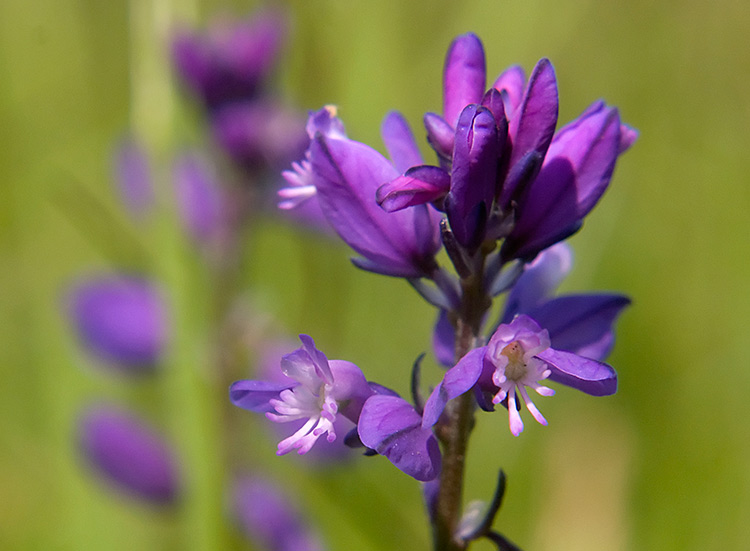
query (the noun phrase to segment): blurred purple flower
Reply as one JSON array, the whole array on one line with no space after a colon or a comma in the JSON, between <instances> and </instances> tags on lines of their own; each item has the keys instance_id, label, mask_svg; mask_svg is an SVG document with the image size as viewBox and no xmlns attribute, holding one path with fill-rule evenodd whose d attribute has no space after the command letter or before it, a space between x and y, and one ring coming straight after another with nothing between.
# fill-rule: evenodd
<instances>
[{"instance_id":1,"label":"blurred purple flower","mask_svg":"<svg viewBox=\"0 0 750 551\"><path fill-rule=\"evenodd\" d=\"M218 181L213 166L202 157L195 154L183 154L175 160L173 168L173 177L181 220L187 232L196 242L204 244L216 243L228 230L228 205L224 190Z\"/></svg>"},{"instance_id":2,"label":"blurred purple flower","mask_svg":"<svg viewBox=\"0 0 750 551\"><path fill-rule=\"evenodd\" d=\"M318 539L302 520L300 514L291 501L284 496L279 488L256 476L241 478L234 483L232 502L234 513L248 539L258 544L268 551L321 551L323 548Z\"/></svg>"},{"instance_id":3,"label":"blurred purple flower","mask_svg":"<svg viewBox=\"0 0 750 551\"><path fill-rule=\"evenodd\" d=\"M293 164L293 170L285 172L284 176L291 185L278 193L283 199L280 208L291 208L303 201L315 197L319 200L323 213L341 238L361 256L352 260L354 264L363 269L387 275L410 278L430 277L437 268L434 256L440 248L438 214L429 205L420 205L407 211L388 213L380 208L375 199L376 191L382 183L393 179L414 162L421 162L421 157L411 132L402 117L396 113L389 114L384 121L382 135L395 166L374 149L346 137L343 125L336 115L335 108L328 106L310 115L307 128L312 140L304 161Z\"/></svg>"},{"instance_id":4,"label":"blurred purple flower","mask_svg":"<svg viewBox=\"0 0 750 551\"><path fill-rule=\"evenodd\" d=\"M448 400L455 398L474 388L480 407L491 412L495 404L504 403L508 409L510 429L516 437L524 429L519 410L518 394L534 418L541 424L548 424L528 395L526 388L531 388L544 397L554 394L553 390L539 383L545 379L564 384L595 396L611 395L617 391L617 376L614 370L607 364L569 352L554 349L550 345L549 333L530 317L520 314L509 323L500 325L485 346L471 350L452 368L448 371L441 382L433 391L425 405L423 423L426 429L437 422Z\"/></svg>"},{"instance_id":5,"label":"blurred purple flower","mask_svg":"<svg viewBox=\"0 0 750 551\"><path fill-rule=\"evenodd\" d=\"M183 29L176 33L172 45L173 61L179 76L211 111L229 103L250 101L256 99L274 67L285 36L285 17L278 11L259 12L245 21L220 20L214 23L206 34Z\"/></svg>"},{"instance_id":6,"label":"blurred purple flower","mask_svg":"<svg viewBox=\"0 0 750 551\"><path fill-rule=\"evenodd\" d=\"M181 489L181 482L175 457L173 452L162 437L142 420L110 406L91 407L80 416L78 424L79 440L82 452L91 466L119 489L129 494L153 503L162 504L173 503L179 496Z\"/></svg>"},{"instance_id":7,"label":"blurred purple flower","mask_svg":"<svg viewBox=\"0 0 750 551\"><path fill-rule=\"evenodd\" d=\"M302 115L285 107L274 101L260 99L256 101L230 104L215 112L211 121L214 134L218 142L232 159L237 164L250 171L268 167L284 167L293 161L302 157L309 141L304 126L304 119Z\"/></svg>"},{"instance_id":8,"label":"blurred purple flower","mask_svg":"<svg viewBox=\"0 0 750 551\"><path fill-rule=\"evenodd\" d=\"M153 369L158 362L164 350L168 334L166 307L156 286L143 278L124 275L106 275L82 281L69 292L69 315L81 342L91 353L108 364L130 372Z\"/></svg>"},{"instance_id":9,"label":"blurred purple flower","mask_svg":"<svg viewBox=\"0 0 750 551\"><path fill-rule=\"evenodd\" d=\"M305 420L304 424L292 435L279 443L277 452L280 456L297 448L299 454L306 454L321 436L326 434L328 442L333 442L338 436L333 425L340 414L356 424L366 399L374 393L360 369L353 363L340 360L328 360L324 354L316 348L313 340L308 335L299 335L304 346L282 357L281 369L287 380L280 382L252 380L239 380L230 386L230 399L234 405L251 411L264 413L269 420L280 423Z\"/></svg>"},{"instance_id":10,"label":"blurred purple flower","mask_svg":"<svg viewBox=\"0 0 750 551\"><path fill-rule=\"evenodd\" d=\"M123 140L116 149L114 162L115 168L115 179L121 199L131 214L136 218L140 218L148 212L154 203L154 191L150 165L147 153L139 143L133 139L128 138Z\"/></svg>"}]
</instances>

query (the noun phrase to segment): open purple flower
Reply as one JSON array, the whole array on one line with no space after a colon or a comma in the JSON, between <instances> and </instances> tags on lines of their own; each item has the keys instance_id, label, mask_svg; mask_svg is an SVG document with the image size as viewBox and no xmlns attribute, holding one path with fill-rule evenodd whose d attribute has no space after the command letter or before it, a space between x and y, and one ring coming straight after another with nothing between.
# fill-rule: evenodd
<instances>
[{"instance_id":1,"label":"open purple flower","mask_svg":"<svg viewBox=\"0 0 750 551\"><path fill-rule=\"evenodd\" d=\"M332 106L310 114L307 129L312 140L304 161L296 164L283 175L291 185L278 193L283 200L280 208L293 208L302 201L316 197L326 218L342 239L361 256L352 260L360 268L382 274L410 278L430 277L437 267L434 256L440 247L438 214L426 204L395 213L387 213L376 203L376 191L381 184L397 177L399 172L422 160L412 134L402 117L396 113L388 114L383 125L383 137L394 164L370 147L347 138L343 126Z\"/></svg>"},{"instance_id":2,"label":"open purple flower","mask_svg":"<svg viewBox=\"0 0 750 551\"><path fill-rule=\"evenodd\" d=\"M233 488L232 504L234 513L248 539L259 544L268 551L322 551L323 547L317 538L303 521L299 512L291 501L282 493L281 489L274 485L264 478L255 475L254 477L244 477L236 481Z\"/></svg>"},{"instance_id":3,"label":"open purple flower","mask_svg":"<svg viewBox=\"0 0 750 551\"><path fill-rule=\"evenodd\" d=\"M140 371L153 369L162 355L167 339L166 309L158 289L150 282L142 278L123 275L108 275L80 282L69 294L69 314L81 341L90 352L108 364L129 371Z\"/></svg>"},{"instance_id":4,"label":"open purple flower","mask_svg":"<svg viewBox=\"0 0 750 551\"><path fill-rule=\"evenodd\" d=\"M428 140L438 156L439 166L422 165L410 168L378 189L378 201L385 210L394 211L430 202L446 213L457 242L472 253L484 239L508 238L502 248L502 259L508 261L517 258L527 261L544 249L574 233L606 189L618 156L632 144L638 134L621 123L616 109L608 107L602 102L595 102L579 117L555 134L558 111L557 83L553 67L547 59L539 60L527 81L522 68L514 66L500 75L489 90L485 92L485 62L482 44L474 34L466 34L455 39L448 50L444 72L444 116L429 112L425 117Z\"/></svg>"},{"instance_id":5,"label":"open purple flower","mask_svg":"<svg viewBox=\"0 0 750 551\"><path fill-rule=\"evenodd\" d=\"M617 390L617 377L615 371L607 364L569 352L554 349L550 345L549 333L530 317L522 314L517 316L509 323L500 325L485 346L474 349L464 356L454 367L449 370L430 396L424 408L423 427L429 427L437 423L447 402L474 388L481 408L491 411L496 404L503 403L508 407L510 430L516 437L524 428L518 409L522 401L535 419L546 426L546 421L529 396L527 388L532 389L542 396L550 396L555 392L541 383L546 379L567 385L595 396L611 395Z\"/></svg>"},{"instance_id":6,"label":"open purple flower","mask_svg":"<svg viewBox=\"0 0 750 551\"><path fill-rule=\"evenodd\" d=\"M143 421L129 414L108 406L100 406L87 410L79 419L79 436L81 448L90 465L103 475L119 489L150 502L160 504L172 503L178 498L181 488L181 482L174 453L160 435Z\"/></svg>"},{"instance_id":7,"label":"open purple flower","mask_svg":"<svg viewBox=\"0 0 750 551\"><path fill-rule=\"evenodd\" d=\"M290 380L281 382L272 382L252 380L243 380L233 383L230 388L230 398L234 405L252 411L264 413L269 420L280 423L304 420L304 424L292 435L279 443L277 453L282 456L296 448L300 454L307 453L324 433L329 443L338 438L334 426L337 416L342 415L356 424L366 399L376 392L370 386L359 368L351 362L339 360L328 360L324 354L316 348L313 340L308 335L300 335L303 346L297 350L284 356L281 361L281 370Z\"/></svg>"}]
</instances>

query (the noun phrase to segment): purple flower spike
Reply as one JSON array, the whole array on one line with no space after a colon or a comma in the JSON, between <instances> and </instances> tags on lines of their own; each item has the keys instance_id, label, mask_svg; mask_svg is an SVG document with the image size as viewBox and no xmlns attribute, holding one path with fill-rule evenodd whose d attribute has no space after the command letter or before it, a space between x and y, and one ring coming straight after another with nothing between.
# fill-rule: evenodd
<instances>
[{"instance_id":1,"label":"purple flower spike","mask_svg":"<svg viewBox=\"0 0 750 551\"><path fill-rule=\"evenodd\" d=\"M439 446L436 438L429 428L422 428L422 418L408 402L397 396L374 395L365 402L358 425L358 433L363 444L388 458L397 468L419 481L433 480L439 475L441 462Z\"/></svg>"},{"instance_id":2,"label":"purple flower spike","mask_svg":"<svg viewBox=\"0 0 750 551\"><path fill-rule=\"evenodd\" d=\"M205 36L188 31L178 32L172 44L172 53L175 66L180 77L205 104L211 110L231 102L254 100L273 67L285 34L285 23L282 14L270 11L256 15L252 20L239 23L226 21L217 21Z\"/></svg>"},{"instance_id":3,"label":"purple flower spike","mask_svg":"<svg viewBox=\"0 0 750 551\"><path fill-rule=\"evenodd\" d=\"M135 140L127 139L122 142L117 149L115 157L115 164L116 180L122 200L132 215L138 218L142 217L152 207L154 200L154 191L149 160L145 151Z\"/></svg>"},{"instance_id":4,"label":"purple flower spike","mask_svg":"<svg viewBox=\"0 0 750 551\"><path fill-rule=\"evenodd\" d=\"M165 307L157 288L147 280L121 275L103 276L80 283L71 291L69 312L75 328L82 342L90 352L108 364L129 371L144 371L153 369L160 359L167 340L167 327Z\"/></svg>"},{"instance_id":5,"label":"purple flower spike","mask_svg":"<svg viewBox=\"0 0 750 551\"><path fill-rule=\"evenodd\" d=\"M194 154L184 154L176 159L173 169L173 178L178 202L179 212L184 226L188 234L198 243L207 244L215 243L228 228L228 206L224 195L224 191L220 186L213 169L206 160Z\"/></svg>"},{"instance_id":6,"label":"purple flower spike","mask_svg":"<svg viewBox=\"0 0 750 551\"><path fill-rule=\"evenodd\" d=\"M232 501L234 513L248 539L259 544L268 551L322 551L323 548L318 539L302 520L299 512L281 490L264 479L257 477L243 477L234 484Z\"/></svg>"},{"instance_id":7,"label":"purple flower spike","mask_svg":"<svg viewBox=\"0 0 750 551\"><path fill-rule=\"evenodd\" d=\"M469 33L456 38L450 46L445 60L443 86L443 117L450 125L456 125L459 116L466 105L480 103L485 91L486 74L485 69L485 57L482 43L476 35Z\"/></svg>"},{"instance_id":8,"label":"purple flower spike","mask_svg":"<svg viewBox=\"0 0 750 551\"><path fill-rule=\"evenodd\" d=\"M483 239L486 222L494 199L497 174L497 160L501 152L496 123L490 109L473 104L465 108L458 119L453 157L450 190L445 200L445 208L453 233L460 244L469 249L475 249Z\"/></svg>"},{"instance_id":9,"label":"purple flower spike","mask_svg":"<svg viewBox=\"0 0 750 551\"><path fill-rule=\"evenodd\" d=\"M114 408L101 406L86 411L79 420L79 435L81 448L86 458L92 466L118 488L132 495L156 504L165 504L174 502L179 495L181 483L175 458L172 451L158 434L141 420Z\"/></svg>"},{"instance_id":10,"label":"purple flower spike","mask_svg":"<svg viewBox=\"0 0 750 551\"><path fill-rule=\"evenodd\" d=\"M521 401L537 422L546 426L547 422L530 397L527 388L534 389L540 396L551 396L555 391L539 383L546 379L567 385L592 395L599 396L613 394L617 387L617 375L609 365L572 353L551 348L549 332L531 318L523 314L515 317L511 323L500 325L490 339L487 345L471 351L446 373L441 383L434 390L425 405L423 419L423 427L431 426L438 421L447 401L474 388L484 409L491 409L491 404L505 404L508 410L510 430L517 437L525 426L518 411Z\"/></svg>"},{"instance_id":11,"label":"purple flower spike","mask_svg":"<svg viewBox=\"0 0 750 551\"><path fill-rule=\"evenodd\" d=\"M264 412L269 420L280 423L305 420L304 424L292 435L279 443L277 452L280 456L297 448L299 454L306 454L322 435L326 433L328 442L333 442L337 437L334 426L338 413L356 424L365 400L374 393L358 366L350 362L339 360L328 360L324 354L316 348L312 339L304 334L299 336L304 346L282 358L281 371L291 381L282 383L243 380L233 383L230 388L230 399L234 405L257 412Z\"/></svg>"}]
</instances>

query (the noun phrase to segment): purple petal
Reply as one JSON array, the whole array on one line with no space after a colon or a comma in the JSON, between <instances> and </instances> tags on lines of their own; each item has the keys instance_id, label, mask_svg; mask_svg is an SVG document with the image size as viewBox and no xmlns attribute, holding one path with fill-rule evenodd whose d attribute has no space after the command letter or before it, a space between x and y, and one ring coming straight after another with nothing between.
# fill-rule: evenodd
<instances>
[{"instance_id":1,"label":"purple petal","mask_svg":"<svg viewBox=\"0 0 750 551\"><path fill-rule=\"evenodd\" d=\"M620 133L621 137L619 146L618 150L618 154L621 154L628 150L638 138L639 132L635 129L626 124L622 123L620 129Z\"/></svg>"},{"instance_id":2,"label":"purple petal","mask_svg":"<svg viewBox=\"0 0 750 551\"><path fill-rule=\"evenodd\" d=\"M160 435L143 421L129 414L107 406L99 406L84 413L79 420L79 436L81 448L90 465L118 488L130 494L154 503L164 504L176 502L181 489L181 482L174 453Z\"/></svg>"},{"instance_id":3,"label":"purple petal","mask_svg":"<svg viewBox=\"0 0 750 551\"><path fill-rule=\"evenodd\" d=\"M576 188L579 218L583 218L594 206L606 189L614 168L620 145L620 130L621 124L617 110L613 108L606 108L603 103L597 102L593 106L601 106L597 109L589 109L581 116L564 127L558 132L548 150L545 165L554 163L556 159L566 159L573 168L576 176ZM546 179L550 174L540 174L539 179Z\"/></svg>"},{"instance_id":4,"label":"purple petal","mask_svg":"<svg viewBox=\"0 0 750 551\"><path fill-rule=\"evenodd\" d=\"M446 210L451 228L459 243L468 248L476 247L483 238L484 226L494 199L497 176L497 161L500 151L496 124L492 114L487 108L472 104L463 110L458 120L454 148L450 191L446 198Z\"/></svg>"},{"instance_id":5,"label":"purple petal","mask_svg":"<svg viewBox=\"0 0 750 551\"><path fill-rule=\"evenodd\" d=\"M506 303L503 317L500 323L509 323L516 314L523 313L531 315L531 310L551 295L570 271L572 266L572 252L569 246L563 242L545 250L531 263L526 265L523 273L518 279L509 294ZM543 322L532 315L542 326L549 329Z\"/></svg>"},{"instance_id":6,"label":"purple petal","mask_svg":"<svg viewBox=\"0 0 750 551\"><path fill-rule=\"evenodd\" d=\"M328 359L324 353L316 348L314 341L309 335L301 334L298 336L303 344L304 350L308 353L314 364L316 375L327 383L331 383L333 380L333 375L330 369Z\"/></svg>"},{"instance_id":7,"label":"purple petal","mask_svg":"<svg viewBox=\"0 0 750 551\"><path fill-rule=\"evenodd\" d=\"M235 406L251 411L259 413L264 413L274 411L274 407L269 404L270 399L277 399L281 391L297 386L297 382L290 379L285 382L273 382L253 380L242 380L232 383L229 390L230 400Z\"/></svg>"},{"instance_id":8,"label":"purple petal","mask_svg":"<svg viewBox=\"0 0 750 551\"><path fill-rule=\"evenodd\" d=\"M452 157L454 147L455 129L440 116L433 113L426 113L423 120L425 128L427 132L427 140L438 155L441 161L450 161Z\"/></svg>"},{"instance_id":9,"label":"purple petal","mask_svg":"<svg viewBox=\"0 0 750 551\"><path fill-rule=\"evenodd\" d=\"M342 360L331 360L330 364L334 382L330 395L341 404L339 413L354 423L358 420L362 407L366 400L376 392L368 382L360 368L354 363Z\"/></svg>"},{"instance_id":10,"label":"purple petal","mask_svg":"<svg viewBox=\"0 0 750 551\"><path fill-rule=\"evenodd\" d=\"M247 538L254 543L260 543L264 548L276 551L322 551L322 547L317 538L303 521L292 501L282 494L281 489L270 483L266 477L244 477L234 483L232 504L234 514Z\"/></svg>"},{"instance_id":11,"label":"purple petal","mask_svg":"<svg viewBox=\"0 0 750 551\"><path fill-rule=\"evenodd\" d=\"M514 113L521 103L523 96L524 88L526 80L524 71L522 67L515 65L505 70L497 79L493 84L493 88L499 91L503 98L505 106L505 111L508 115Z\"/></svg>"},{"instance_id":12,"label":"purple petal","mask_svg":"<svg viewBox=\"0 0 750 551\"><path fill-rule=\"evenodd\" d=\"M141 218L154 204L154 192L149 161L146 151L135 140L127 139L122 142L117 149L115 157L115 164L116 180L122 200L132 215Z\"/></svg>"},{"instance_id":13,"label":"purple petal","mask_svg":"<svg viewBox=\"0 0 750 551\"><path fill-rule=\"evenodd\" d=\"M450 45L445 61L443 85L444 84L443 115L448 124L455 125L461 112L467 105L480 103L485 90L485 57L482 43L476 35L469 33L458 37Z\"/></svg>"},{"instance_id":14,"label":"purple petal","mask_svg":"<svg viewBox=\"0 0 750 551\"><path fill-rule=\"evenodd\" d=\"M191 237L200 243L213 243L227 228L228 222L227 218L228 210L224 191L220 186L212 167L206 160L194 154L184 154L176 159L173 169L173 178L177 196L180 215L183 225Z\"/></svg>"},{"instance_id":15,"label":"purple petal","mask_svg":"<svg viewBox=\"0 0 750 551\"><path fill-rule=\"evenodd\" d=\"M539 252L571 235L580 228L581 220L578 215L578 209L576 183L574 168L568 160L559 157L544 165L539 175L528 187L519 201L517 213L517 220L513 230L503 244L501 251L504 259L508 260L512 258L531 259Z\"/></svg>"},{"instance_id":16,"label":"purple petal","mask_svg":"<svg viewBox=\"0 0 750 551\"><path fill-rule=\"evenodd\" d=\"M552 346L556 349L570 352L598 360L604 359L609 352L613 343L613 324L624 308L630 304L630 300L625 296L612 294L600 295L569 295L553 299L528 312L535 320L549 331Z\"/></svg>"},{"instance_id":17,"label":"purple petal","mask_svg":"<svg viewBox=\"0 0 750 551\"><path fill-rule=\"evenodd\" d=\"M158 289L145 279L121 275L103 276L80 283L71 292L69 298L69 313L79 337L85 346L96 356L114 366L130 370L151 370L159 360L163 352L167 339L166 309Z\"/></svg>"},{"instance_id":18,"label":"purple petal","mask_svg":"<svg viewBox=\"0 0 750 551\"><path fill-rule=\"evenodd\" d=\"M310 156L317 190L321 206L329 221L342 239L373 266L374 270L404 277L421 277L434 268L434 255L440 247L438 221L437 216L425 216L427 207L423 206L392 213L385 212L376 202L376 192L382 183L395 179L398 175L392 165L376 151L363 144L351 140L333 139L318 136L311 145Z\"/></svg>"},{"instance_id":19,"label":"purple petal","mask_svg":"<svg viewBox=\"0 0 750 551\"><path fill-rule=\"evenodd\" d=\"M399 112L393 111L387 114L381 126L381 134L389 155L397 171L401 172L405 172L412 167L423 164L423 160L416 141L410 128L407 122Z\"/></svg>"},{"instance_id":20,"label":"purple petal","mask_svg":"<svg viewBox=\"0 0 750 551\"><path fill-rule=\"evenodd\" d=\"M438 362L447 367L453 366L455 361L455 330L448 317L447 311L441 309L433 331L433 351Z\"/></svg>"},{"instance_id":21,"label":"purple petal","mask_svg":"<svg viewBox=\"0 0 750 551\"><path fill-rule=\"evenodd\" d=\"M510 170L523 157L530 152L536 152L543 158L552 139L557 122L558 110L558 97L556 80L553 67L548 59L542 59L536 65L528 81L522 101L516 110L509 114L509 132L512 142L512 150L509 163ZM515 193L514 186L508 186L502 193L501 204L506 206Z\"/></svg>"},{"instance_id":22,"label":"purple petal","mask_svg":"<svg viewBox=\"0 0 750 551\"><path fill-rule=\"evenodd\" d=\"M478 381L484 367L484 358L487 346L471 350L453 367L447 371L442 381L433 391L424 406L422 425L425 428L433 426L438 420L448 401L457 397L471 389Z\"/></svg>"},{"instance_id":23,"label":"purple petal","mask_svg":"<svg viewBox=\"0 0 750 551\"><path fill-rule=\"evenodd\" d=\"M507 136L508 122L506 117L504 103L501 94L492 87L484 96L482 100L482 105L490 110L495 120L496 125L498 129L499 149L501 152L504 147Z\"/></svg>"},{"instance_id":24,"label":"purple petal","mask_svg":"<svg viewBox=\"0 0 750 551\"><path fill-rule=\"evenodd\" d=\"M440 471L441 459L438 443L431 430L422 428L422 419L410 404L401 398L391 396L375 395L367 400L363 408L358 425L358 431L363 444L388 458L397 468L419 481L429 481L437 477Z\"/></svg>"},{"instance_id":25,"label":"purple petal","mask_svg":"<svg viewBox=\"0 0 750 551\"><path fill-rule=\"evenodd\" d=\"M591 395L598 396L604 396L614 394L617 389L617 375L613 368L607 364L571 353L549 348L536 356L549 364L551 372L549 380L561 383Z\"/></svg>"},{"instance_id":26,"label":"purple petal","mask_svg":"<svg viewBox=\"0 0 750 551\"><path fill-rule=\"evenodd\" d=\"M411 206L423 204L434 201L442 197L448 192L451 181L450 175L441 168L429 165L422 165L411 168L404 174L378 188L375 198L382 208L388 212L393 212Z\"/></svg>"}]
</instances>

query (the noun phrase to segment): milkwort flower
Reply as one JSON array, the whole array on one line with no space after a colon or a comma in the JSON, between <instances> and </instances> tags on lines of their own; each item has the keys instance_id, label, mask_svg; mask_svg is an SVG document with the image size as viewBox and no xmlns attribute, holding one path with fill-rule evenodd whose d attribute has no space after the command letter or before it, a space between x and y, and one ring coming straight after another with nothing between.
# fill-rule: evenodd
<instances>
[{"instance_id":1,"label":"milkwort flower","mask_svg":"<svg viewBox=\"0 0 750 551\"><path fill-rule=\"evenodd\" d=\"M384 210L395 211L430 202L446 213L452 231L459 244L472 254L485 239L506 238L501 251L503 262L514 259L531 260L538 252L575 233L607 187L618 156L634 142L637 133L620 122L618 111L598 100L577 118L555 134L558 112L558 94L554 70L548 59L539 60L527 81L522 68L514 66L502 73L485 93L485 60L482 44L474 34L466 34L455 39L447 53L444 74L444 101L443 116L428 112L424 120L429 142L437 154L440 166L416 165L378 189L377 197Z\"/></svg>"},{"instance_id":2,"label":"milkwort flower","mask_svg":"<svg viewBox=\"0 0 750 551\"><path fill-rule=\"evenodd\" d=\"M304 424L293 434L279 443L277 453L281 455L297 449L299 454L307 454L322 435L330 443L339 437L334 426L340 415L357 424L357 429L346 436L346 443L354 447L362 444L387 458L398 468L418 480L432 480L440 472L440 454L437 442L431 430L423 428L421 415L408 403L391 390L376 383L368 382L359 368L353 363L340 360L328 360L307 335L299 335L304 346L282 357L281 370L288 379L282 382L243 380L233 383L230 388L230 398L234 405L251 411L264 413L269 420L280 423L304 420Z\"/></svg>"},{"instance_id":3,"label":"milkwort flower","mask_svg":"<svg viewBox=\"0 0 750 551\"><path fill-rule=\"evenodd\" d=\"M328 360L324 354L316 348L313 340L308 335L300 335L303 346L295 351L282 357L281 370L290 380L282 382L272 382L252 380L243 380L233 383L230 388L230 400L238 407L265 414L269 420L280 423L305 420L303 426L292 435L279 443L277 452L280 456L297 448L299 454L306 454L324 433L328 442L332 442L338 437L333 426L337 416L342 415L356 424L366 399L375 394L360 369L353 363L341 360Z\"/></svg>"},{"instance_id":4,"label":"milkwort flower","mask_svg":"<svg viewBox=\"0 0 750 551\"><path fill-rule=\"evenodd\" d=\"M612 395L617 389L617 377L615 371L605 363L551 347L549 332L527 315L519 314L509 323L500 324L486 345L472 350L447 372L439 385L435 388L425 404L423 426L428 427L437 423L447 401L474 388L479 406L491 412L497 404L504 403L508 409L510 430L517 437L524 427L519 412L520 404L519 397L536 420L545 426L547 422L529 396L527 387L544 396L554 395L554 390L542 384L545 379L567 385L594 396Z\"/></svg>"},{"instance_id":5,"label":"milkwort flower","mask_svg":"<svg viewBox=\"0 0 750 551\"><path fill-rule=\"evenodd\" d=\"M366 145L348 138L342 122L337 118L335 108L329 106L310 114L306 128L311 140L305 159L283 174L290 186L279 191L281 209L289 209L315 197L328 221L343 240L361 256L352 260L355 265L366 270L387 275L409 278L433 277L438 268L434 256L440 247L438 214L430 205L421 205L407 211L388 213L382 210L375 200L375 192L382 183L391 180L408 167L422 162L416 142L406 122L399 113L390 113L383 122L382 135L393 164L375 150Z\"/></svg>"}]
</instances>

